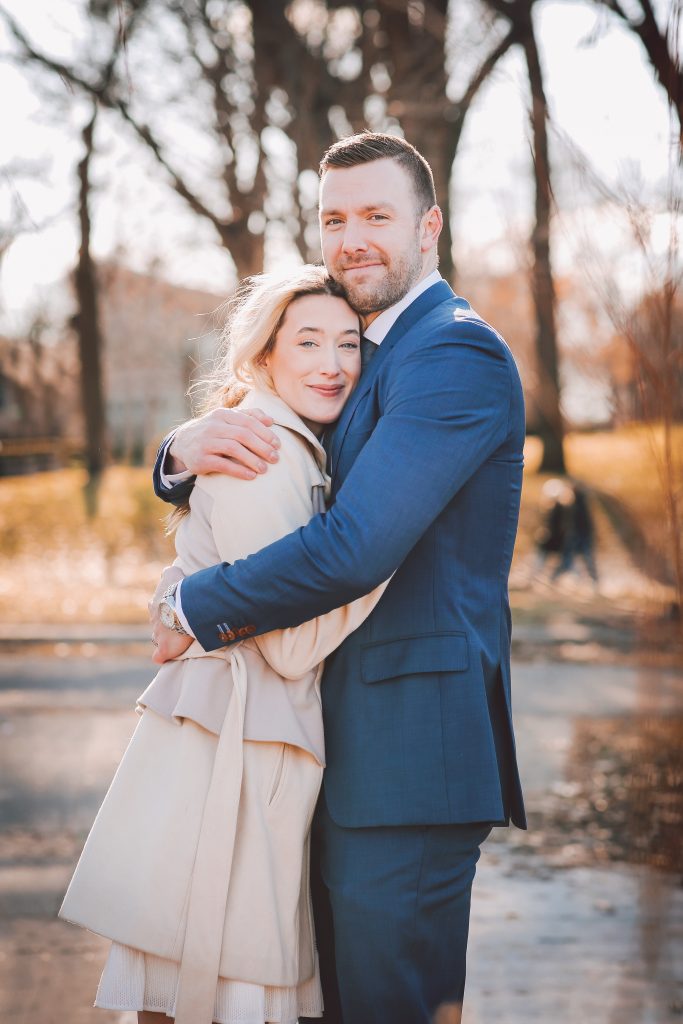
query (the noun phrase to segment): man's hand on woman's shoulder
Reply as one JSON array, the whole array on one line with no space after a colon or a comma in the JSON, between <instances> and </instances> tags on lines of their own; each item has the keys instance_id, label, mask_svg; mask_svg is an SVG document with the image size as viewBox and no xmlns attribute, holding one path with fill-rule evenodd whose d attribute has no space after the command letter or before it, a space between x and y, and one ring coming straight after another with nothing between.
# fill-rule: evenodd
<instances>
[{"instance_id":1,"label":"man's hand on woman's shoulder","mask_svg":"<svg viewBox=\"0 0 683 1024\"><path fill-rule=\"evenodd\" d=\"M273 420L259 409L241 410L237 409L217 408L178 427L168 452L165 468L166 473L174 474L188 470L194 474L218 472L242 479L254 479L257 474L266 472L269 463L277 462L280 441L270 428Z\"/></svg>"}]
</instances>

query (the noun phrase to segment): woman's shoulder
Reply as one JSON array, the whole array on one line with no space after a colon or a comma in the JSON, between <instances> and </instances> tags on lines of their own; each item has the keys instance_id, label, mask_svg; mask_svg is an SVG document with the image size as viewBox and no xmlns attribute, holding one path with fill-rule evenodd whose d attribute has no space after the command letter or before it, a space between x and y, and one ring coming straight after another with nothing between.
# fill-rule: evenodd
<instances>
[{"instance_id":1,"label":"woman's shoulder","mask_svg":"<svg viewBox=\"0 0 683 1024\"><path fill-rule=\"evenodd\" d=\"M218 472L198 475L194 485L215 498L245 496L245 488L249 487L258 491L260 500L264 498L267 492L282 494L284 482L298 486L303 480L307 483L320 474L314 454L304 438L296 432L282 425L275 424L270 428L280 440L279 457L277 463L270 463L265 473L259 474L254 479L246 480Z\"/></svg>"}]
</instances>

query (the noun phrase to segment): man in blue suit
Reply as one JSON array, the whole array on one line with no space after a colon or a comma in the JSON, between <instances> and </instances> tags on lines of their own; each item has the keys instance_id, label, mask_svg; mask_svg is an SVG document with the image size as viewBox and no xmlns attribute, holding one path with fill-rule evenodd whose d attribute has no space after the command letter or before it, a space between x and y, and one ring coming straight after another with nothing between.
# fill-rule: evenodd
<instances>
[{"instance_id":1,"label":"man in blue suit","mask_svg":"<svg viewBox=\"0 0 683 1024\"><path fill-rule=\"evenodd\" d=\"M522 390L507 344L438 275L436 246L442 223L429 166L411 145L395 137L367 133L333 144L321 163L320 220L325 263L365 322L364 346L372 355L328 442L334 504L303 528L235 565L219 565L186 578L163 610L185 624L207 650L223 646L226 637L292 626L363 595L398 569L374 613L327 661L322 689L328 767L315 827L319 881L317 915L327 1020L352 1024L458 1022L463 998L471 887L480 846L494 824L526 827L512 729L510 697L510 617L507 586L519 511L525 429ZM154 481L162 498L180 498L191 482L167 489L161 479L165 456L196 472L217 467L216 455L236 456L235 437L252 449L243 460L254 471L264 468L266 428L257 423L251 438L243 420L223 410L183 428L161 448ZM188 640L155 625L160 660L175 654Z\"/></svg>"}]
</instances>

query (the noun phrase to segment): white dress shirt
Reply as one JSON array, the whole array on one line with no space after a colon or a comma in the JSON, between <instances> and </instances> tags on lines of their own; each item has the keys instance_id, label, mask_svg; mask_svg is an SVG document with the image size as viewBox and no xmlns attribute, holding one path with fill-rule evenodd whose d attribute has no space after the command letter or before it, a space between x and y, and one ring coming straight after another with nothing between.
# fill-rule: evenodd
<instances>
[{"instance_id":1,"label":"white dress shirt","mask_svg":"<svg viewBox=\"0 0 683 1024\"><path fill-rule=\"evenodd\" d=\"M378 345L383 341L398 318L419 296L429 288L438 283L442 278L438 270L434 270L410 289L401 300L381 312L368 326L363 333L364 337ZM161 481L163 487L169 489L175 484L187 479L192 475L189 471L168 475L162 470L172 441L172 436L167 443L162 462ZM182 609L181 598L182 583L176 588L175 595L176 612L181 623L190 636L194 637Z\"/></svg>"},{"instance_id":2,"label":"white dress shirt","mask_svg":"<svg viewBox=\"0 0 683 1024\"><path fill-rule=\"evenodd\" d=\"M363 332L364 337L378 345L383 341L398 318L423 292L439 282L442 278L438 270L434 270L410 289L401 300L381 312L368 326Z\"/></svg>"}]
</instances>

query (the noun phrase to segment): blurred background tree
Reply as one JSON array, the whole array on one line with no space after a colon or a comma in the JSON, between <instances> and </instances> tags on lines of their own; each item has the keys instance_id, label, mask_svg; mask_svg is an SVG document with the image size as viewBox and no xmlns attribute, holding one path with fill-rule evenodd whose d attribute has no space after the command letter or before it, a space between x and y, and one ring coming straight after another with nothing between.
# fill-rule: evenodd
<instances>
[{"instance_id":1,"label":"blurred background tree","mask_svg":"<svg viewBox=\"0 0 683 1024\"><path fill-rule=\"evenodd\" d=\"M71 320L77 336L80 373L80 397L84 423L85 463L88 475L85 501L93 514L96 507L98 485L108 457L107 429L102 368L103 339L100 324L99 297L96 271L91 251L91 212L92 194L91 165L95 148L95 133L99 109L103 97L111 90L121 69L121 56L144 6L144 0L138 0L125 17L121 4L104 0L88 0L86 8L87 32L79 42L79 52L75 62L68 69L51 56L35 49L16 21L3 12L7 24L22 53L29 74L42 76L37 87L43 90L45 78L58 81L60 88L55 91L53 81L48 81L46 96L55 120L64 116L65 102L77 107L76 118L81 120L80 134L82 154L75 169L78 183L77 213L80 238L77 263L73 275L76 309ZM64 87L73 79L88 82L87 95L79 95L71 89L64 97Z\"/></svg>"},{"instance_id":2,"label":"blurred background tree","mask_svg":"<svg viewBox=\"0 0 683 1024\"><path fill-rule=\"evenodd\" d=\"M333 139L363 128L403 133L423 152L433 166L445 222L440 251L441 273L466 294L484 291L467 256L459 260L457 201L463 137L482 93L514 69L527 118L528 164L520 173L530 213L513 242L518 266L487 293L489 299L509 293L510 299L482 309L507 336L521 338L516 351L525 372L530 428L542 441L541 471L565 472L565 432L574 425L566 402L567 381L598 373L567 344L579 289L556 271L565 214L577 197L567 153L571 146L549 100L542 36L557 8L531 0L377 0L371 3L313 0L271 3L261 0L79 0L67 6L53 6L53 19L73 18L67 44L36 23L30 25L12 0L0 5L7 36L4 58L18 64L44 99L45 115L81 141L74 169L79 181L80 253L76 275L79 308L72 322L79 332L88 464L96 476L106 450L98 289L103 287L88 252L91 221L102 207L101 187L117 180L113 153L123 146L188 217L188 253L199 239L212 240L230 257L237 278L259 271L277 259L319 259L316 164ZM584 0L593 25L581 45L595 48L613 32L632 34L681 132L680 0L653 8L651 1ZM145 202L133 193L118 194L119 209L127 213ZM617 391L607 382L603 389L603 420ZM643 288L624 299L629 311L645 299ZM6 217L5 236L14 237L17 207ZM580 315L589 336L605 324ZM116 259L135 262L135 242ZM9 177L15 188L21 174Z\"/></svg>"}]
</instances>

